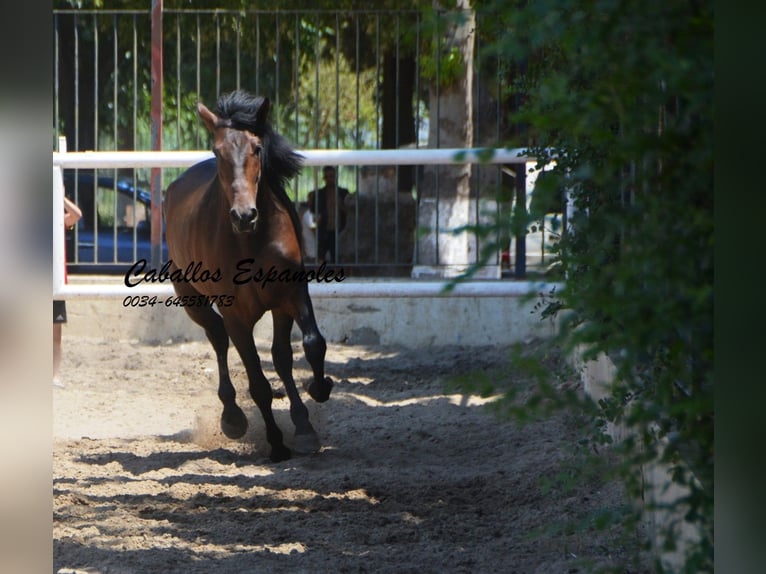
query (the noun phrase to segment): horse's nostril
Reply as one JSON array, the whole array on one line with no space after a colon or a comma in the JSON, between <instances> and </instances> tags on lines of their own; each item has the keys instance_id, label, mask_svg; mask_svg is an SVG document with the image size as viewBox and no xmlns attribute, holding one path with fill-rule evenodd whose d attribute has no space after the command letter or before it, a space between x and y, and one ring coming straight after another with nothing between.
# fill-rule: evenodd
<instances>
[{"instance_id":1,"label":"horse's nostril","mask_svg":"<svg viewBox=\"0 0 766 574\"><path fill-rule=\"evenodd\" d=\"M233 207L230 211L230 218L236 230L241 231L249 230L255 226L255 223L258 216L258 210L255 208L250 208L242 212Z\"/></svg>"}]
</instances>

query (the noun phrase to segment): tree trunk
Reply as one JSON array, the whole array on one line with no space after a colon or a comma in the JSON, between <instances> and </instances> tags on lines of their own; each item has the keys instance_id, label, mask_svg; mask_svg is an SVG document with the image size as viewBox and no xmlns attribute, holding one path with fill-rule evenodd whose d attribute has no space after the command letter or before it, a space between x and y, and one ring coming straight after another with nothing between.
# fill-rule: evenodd
<instances>
[{"instance_id":1,"label":"tree trunk","mask_svg":"<svg viewBox=\"0 0 766 574\"><path fill-rule=\"evenodd\" d=\"M395 52L390 51L384 54L383 65L382 132L381 137L382 149L396 149L416 143L416 133L414 107L415 73L416 68L414 57L410 55L397 57ZM414 166L400 166L398 170L398 179L397 190L404 192L410 192L414 184Z\"/></svg>"},{"instance_id":2,"label":"tree trunk","mask_svg":"<svg viewBox=\"0 0 766 574\"><path fill-rule=\"evenodd\" d=\"M469 223L471 215L471 164L445 166L426 166L423 173L418 208L418 224L421 234L416 244L414 276L448 277L460 274L470 265L475 243L468 233L454 234L454 229ZM429 84L430 119L429 124L429 148L456 148L473 147L474 128L473 123L473 98L475 19L468 0L458 0L458 9L469 10L461 22L450 22L438 35L440 59L444 60L452 52L457 51L462 69L457 78L443 78L438 74Z\"/></svg>"}]
</instances>

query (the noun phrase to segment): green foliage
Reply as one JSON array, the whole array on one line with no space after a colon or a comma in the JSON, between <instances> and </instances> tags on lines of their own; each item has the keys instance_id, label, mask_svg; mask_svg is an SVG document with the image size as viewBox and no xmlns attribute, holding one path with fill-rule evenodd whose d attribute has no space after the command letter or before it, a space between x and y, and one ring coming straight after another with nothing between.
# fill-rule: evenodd
<instances>
[{"instance_id":1,"label":"green foliage","mask_svg":"<svg viewBox=\"0 0 766 574\"><path fill-rule=\"evenodd\" d=\"M439 85L443 88L448 87L456 83L465 73L465 69L459 49L455 46L448 48L440 46L438 47L433 47L431 54L426 54L421 57L420 68L422 78L433 83L439 82Z\"/></svg>"},{"instance_id":2,"label":"green foliage","mask_svg":"<svg viewBox=\"0 0 766 574\"><path fill-rule=\"evenodd\" d=\"M212 107L220 93L240 88L269 95L272 101L272 119L276 127L300 147L376 147L380 129L380 57L399 43L401 51L414 50L416 8L431 3L390 0L381 3L359 2L320 2L308 9L304 2L281 2L278 10L255 6L244 0L217 0L213 14L209 2L181 0L165 2L163 21L164 40L163 141L165 149L193 149L207 146L207 136L196 116L194 104L198 99ZM96 118L82 113L79 125L98 130L97 149L148 149L150 97L150 31L149 6L145 0L123 0L102 12L78 14L77 29L80 53L99 44L99 61L90 56L79 63L81 82L95 82L100 101ZM78 9L89 10L100 5L91 1L57 0L53 5L60 10ZM73 21L68 12L61 25L72 29ZM111 95L116 90L117 106L111 104ZM340 12L359 9L355 14ZM61 46L73 52L74 46Z\"/></svg>"},{"instance_id":3,"label":"green foliage","mask_svg":"<svg viewBox=\"0 0 766 574\"><path fill-rule=\"evenodd\" d=\"M440 88L449 88L465 77L465 65L459 47L444 41L451 28L463 23L464 14L458 11L449 12L433 9L423 11L420 27L421 49L419 65L421 78L434 85L438 84Z\"/></svg>"},{"instance_id":4,"label":"green foliage","mask_svg":"<svg viewBox=\"0 0 766 574\"><path fill-rule=\"evenodd\" d=\"M557 248L567 286L542 308L546 315L564 310L562 341L586 360L606 353L618 368L610 396L591 411L595 420L624 424L631 436L613 448L621 453L621 474L633 496L641 496L640 469L647 463L663 463L673 468L672 483L690 487L690 494L672 503L700 533L701 541L690 549L684 572L712 571L713 521L713 245L713 11L711 1L682 3L649 1L579 1L567 3L543 0L532 3L478 2L477 9L493 15L495 39L488 52L506 55L508 73L514 74L513 89L524 103L513 119L527 126L528 143L542 167L555 158L555 168L541 185L541 206L565 189L575 210ZM583 404L557 395L543 386L529 406ZM665 539L668 546L675 545L675 531L669 527Z\"/></svg>"}]
</instances>

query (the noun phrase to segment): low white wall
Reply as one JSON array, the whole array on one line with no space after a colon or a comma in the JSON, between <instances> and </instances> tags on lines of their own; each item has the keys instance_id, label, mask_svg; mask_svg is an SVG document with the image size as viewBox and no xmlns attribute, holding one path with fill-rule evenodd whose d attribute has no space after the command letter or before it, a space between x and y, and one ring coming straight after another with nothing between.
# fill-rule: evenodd
<instances>
[{"instance_id":1,"label":"low white wall","mask_svg":"<svg viewBox=\"0 0 766 574\"><path fill-rule=\"evenodd\" d=\"M328 341L353 345L397 345L410 348L418 348L436 345L465 345L469 346L505 344L552 336L557 329L553 320L541 320L539 313L532 313L535 301L522 296L477 296L362 298L335 296L314 299L313 303L320 330ZM69 321L64 330L65 336L83 335L150 342L165 342L169 340L205 340L204 331L191 321L182 308L161 305L141 308L123 307L122 298L91 299L76 298L67 301ZM256 339L270 341L272 332L271 318L267 313L255 327ZM292 337L300 340L300 334L296 326Z\"/></svg>"},{"instance_id":2,"label":"low white wall","mask_svg":"<svg viewBox=\"0 0 766 574\"><path fill-rule=\"evenodd\" d=\"M666 464L647 464L642 469L642 477L644 486L643 501L644 505L656 505L660 507L646 513L645 521L655 552L666 569L671 572L683 570L685 554L689 544L699 539L698 533L690 523L684 521L683 513L678 510L674 511L663 507L687 495L690 489L672 482L672 469ZM579 359L582 349L577 349L574 354L573 363L580 373L584 390L595 401L610 395L610 387L616 376L617 371L613 362L604 354L600 354L595 360L584 362ZM628 430L624 424L616 424L608 423L607 431L615 442L623 440L629 436ZM675 550L663 549L663 531L672 525L677 537Z\"/></svg>"},{"instance_id":3,"label":"low white wall","mask_svg":"<svg viewBox=\"0 0 766 574\"><path fill-rule=\"evenodd\" d=\"M465 345L470 346L514 343L540 337L549 337L555 333L555 324L549 320L542 321L539 314L531 312L534 302L526 302L520 297L434 297L424 298L358 299L354 300L324 299L313 303L320 328L328 340L353 344L401 345L412 348L436 345Z\"/></svg>"}]
</instances>

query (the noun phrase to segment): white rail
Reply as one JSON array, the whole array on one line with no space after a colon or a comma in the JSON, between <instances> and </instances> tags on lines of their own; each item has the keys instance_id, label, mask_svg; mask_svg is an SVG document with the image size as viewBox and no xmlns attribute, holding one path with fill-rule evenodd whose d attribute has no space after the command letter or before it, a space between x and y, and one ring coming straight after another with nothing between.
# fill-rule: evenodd
<instances>
[{"instance_id":1,"label":"white rail","mask_svg":"<svg viewBox=\"0 0 766 574\"><path fill-rule=\"evenodd\" d=\"M535 161L534 157L528 156L524 148L504 149L473 148L475 149L406 149L384 150L298 150L306 166L339 165L431 165L459 163L520 164ZM53 152L53 165L65 168L83 168L186 167L214 156L211 151L87 151L83 152Z\"/></svg>"},{"instance_id":2,"label":"white rail","mask_svg":"<svg viewBox=\"0 0 766 574\"><path fill-rule=\"evenodd\" d=\"M352 298L430 298L447 296L452 297L521 297L532 294L547 293L555 286L560 291L561 284L534 282L484 281L469 281L456 284L453 290L445 293L446 281L433 281L383 280L378 281L350 280L329 283L313 282L309 283L309 292L313 299L345 297ZM64 285L59 290L54 292L54 298L65 299L106 299L135 296L156 296L161 304L164 299L175 295L172 285L168 282L153 284L141 284L134 287L128 287L123 284L98 284Z\"/></svg>"},{"instance_id":3,"label":"white rail","mask_svg":"<svg viewBox=\"0 0 766 574\"><path fill-rule=\"evenodd\" d=\"M304 157L305 166L340 165L441 165L457 163L524 164L536 160L523 149L478 149L335 150L303 150L297 152ZM83 168L185 167L212 157L212 153L207 151L102 151L66 152L66 142L61 138L59 144L60 152L53 152L53 205L63 205L64 188L63 169ZM111 298L141 295L168 297L174 294L172 284L139 285L132 287L125 285L67 285L64 280L65 261L63 209L53 209L53 299L83 298L88 299ZM313 298L351 297L356 298L431 297L444 296L445 281L350 281L323 283L309 283L309 290ZM463 297L495 297L522 296L532 293L548 292L560 284L531 282L483 281L467 281L459 284L445 295Z\"/></svg>"}]
</instances>

